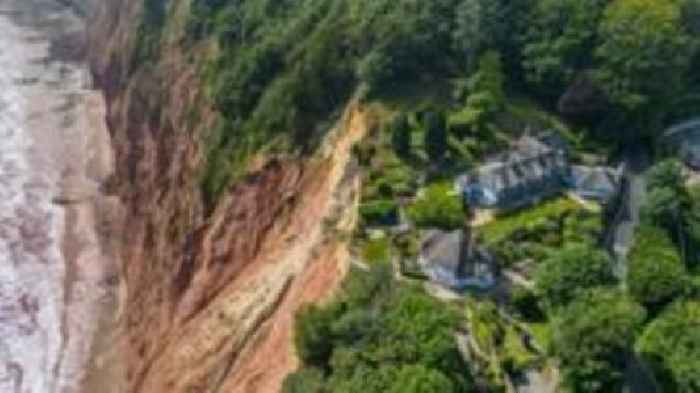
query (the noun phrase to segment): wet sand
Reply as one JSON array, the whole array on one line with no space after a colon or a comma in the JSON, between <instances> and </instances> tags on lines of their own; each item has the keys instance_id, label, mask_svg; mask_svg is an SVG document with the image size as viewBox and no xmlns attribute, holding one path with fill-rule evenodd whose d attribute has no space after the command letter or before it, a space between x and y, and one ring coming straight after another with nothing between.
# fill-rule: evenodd
<instances>
[{"instance_id":1,"label":"wet sand","mask_svg":"<svg viewBox=\"0 0 700 393\"><path fill-rule=\"evenodd\" d=\"M0 273L0 392L17 393L70 393L78 391L96 375L111 367L90 367L103 359L95 352L96 346L105 346L104 339L113 323L118 302L115 295L118 282L117 245L107 242L110 224L119 213L118 202L103 195L100 186L111 173L113 163L109 137L104 122L104 103L100 93L92 90L90 74L84 59L84 22L69 8L55 0L0 0L0 98L0 151Z\"/></svg>"}]
</instances>

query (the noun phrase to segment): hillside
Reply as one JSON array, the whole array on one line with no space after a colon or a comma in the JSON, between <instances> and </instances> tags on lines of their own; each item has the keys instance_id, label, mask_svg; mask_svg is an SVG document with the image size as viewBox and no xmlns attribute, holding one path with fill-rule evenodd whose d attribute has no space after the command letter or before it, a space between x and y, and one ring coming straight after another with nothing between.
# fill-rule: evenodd
<instances>
[{"instance_id":1,"label":"hillside","mask_svg":"<svg viewBox=\"0 0 700 393\"><path fill-rule=\"evenodd\" d=\"M513 377L548 369L574 391L604 391L600 386L623 386L627 359L616 353L634 353L636 346L668 359L669 351L654 338L677 320L673 310L693 306L698 294L695 261L684 256L682 274L688 285L649 301L646 288L630 290L607 268L613 264L602 240L616 216L617 201L598 206L558 193L544 203L486 215L479 242L497 250L498 273L522 276L527 285L516 285L491 303L488 296L465 296L444 304L426 293L426 273L412 263L387 276L385 269L399 260L415 259L425 232L464 230L475 208L452 192L454 180L518 143L523 136L549 131L569 145L571 165L606 168L628 159L628 146L651 151L658 162L669 152L656 148L664 129L696 114L700 80L700 1L602 0L589 2L552 0L116 0L91 3L90 56L93 73L107 100L107 120L116 157L116 173L104 188L125 203L125 217L110 230L122 246L121 297L113 351L122 354L126 393L155 392L462 392L507 389ZM653 201L682 200L683 226L674 212L644 213L644 225L659 227L671 238L667 257L695 244L695 194L676 182ZM464 360L458 354L468 333L489 356ZM670 386L697 386L696 378L682 373L657 378ZM578 333L594 331L583 349L572 342ZM523 335L538 337L537 349L523 348ZM601 318L583 322L576 315L595 310ZM692 353L670 362L692 363ZM670 321L648 323L662 312ZM357 272L342 284L351 264ZM690 302L664 311L671 302Z\"/></svg>"}]
</instances>

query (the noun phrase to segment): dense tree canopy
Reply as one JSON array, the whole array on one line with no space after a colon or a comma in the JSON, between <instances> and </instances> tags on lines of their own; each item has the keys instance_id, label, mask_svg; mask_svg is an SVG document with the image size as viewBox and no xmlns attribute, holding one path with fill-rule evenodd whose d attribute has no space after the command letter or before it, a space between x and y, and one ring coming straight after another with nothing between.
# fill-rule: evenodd
<instances>
[{"instance_id":1,"label":"dense tree canopy","mask_svg":"<svg viewBox=\"0 0 700 393\"><path fill-rule=\"evenodd\" d=\"M639 341L638 349L642 354L652 365L666 392L673 393L688 393L700 391L700 303L693 301L682 301L674 304L657 319L650 324Z\"/></svg>"},{"instance_id":2,"label":"dense tree canopy","mask_svg":"<svg viewBox=\"0 0 700 393\"><path fill-rule=\"evenodd\" d=\"M430 159L435 162L439 162L443 159L447 149L447 127L445 115L442 113L434 111L427 111L424 115L422 120L424 129L424 139L425 149Z\"/></svg>"},{"instance_id":3,"label":"dense tree canopy","mask_svg":"<svg viewBox=\"0 0 700 393\"><path fill-rule=\"evenodd\" d=\"M622 374L626 365L627 354L631 351L636 335L644 321L645 313L642 307L617 291L596 289L579 297L562 310L555 318L553 329L553 344L555 353L561 361L565 385L575 392L611 392L618 391L622 380Z\"/></svg>"},{"instance_id":4,"label":"dense tree canopy","mask_svg":"<svg viewBox=\"0 0 700 393\"><path fill-rule=\"evenodd\" d=\"M536 291L548 307L557 307L565 305L572 300L579 294L591 288L612 284L615 280L612 271L612 262L605 252L599 250L583 244L569 246L554 254L544 261L538 269L536 277Z\"/></svg>"},{"instance_id":5,"label":"dense tree canopy","mask_svg":"<svg viewBox=\"0 0 700 393\"><path fill-rule=\"evenodd\" d=\"M655 311L680 295L685 290L686 270L675 246L663 229L647 226L642 226L637 233L635 244L628 257L628 272L627 283L631 296L651 310Z\"/></svg>"},{"instance_id":6,"label":"dense tree canopy","mask_svg":"<svg viewBox=\"0 0 700 393\"><path fill-rule=\"evenodd\" d=\"M671 159L660 162L650 169L647 175L647 197L641 213L644 221L648 224L663 228L679 249L684 263L689 264L697 260L696 253L700 244L700 198L686 186L687 178L684 173L682 165L679 161Z\"/></svg>"},{"instance_id":7,"label":"dense tree canopy","mask_svg":"<svg viewBox=\"0 0 700 393\"><path fill-rule=\"evenodd\" d=\"M407 114L403 113L399 113L392 121L390 128L391 131L392 145L398 156L403 157L410 155L411 151L411 128Z\"/></svg>"},{"instance_id":8,"label":"dense tree canopy","mask_svg":"<svg viewBox=\"0 0 700 393\"><path fill-rule=\"evenodd\" d=\"M561 94L563 86L573 81L577 72L584 70L593 66L592 52L597 42L598 26L609 0L580 1L576 0L540 0L535 3L531 18L532 22L525 37L525 44L523 49L524 59L523 64L528 80L544 88L547 93L550 89L556 94Z\"/></svg>"},{"instance_id":9,"label":"dense tree canopy","mask_svg":"<svg viewBox=\"0 0 700 393\"><path fill-rule=\"evenodd\" d=\"M503 73L503 67L500 54L494 51L489 51L480 56L478 70L468 81L469 92L466 102L466 110L472 112L477 123L492 120L494 115L501 111L504 108L506 100L505 93L505 77Z\"/></svg>"},{"instance_id":10,"label":"dense tree canopy","mask_svg":"<svg viewBox=\"0 0 700 393\"><path fill-rule=\"evenodd\" d=\"M381 266L369 273L356 272L347 280L341 298L322 308L312 307L301 313L298 318L295 343L305 367L288 378L285 384L285 393L297 392L304 387L330 393L376 392L455 393L468 392L470 385L469 368L457 350L454 334L460 319L456 313L417 289L392 283L391 271Z\"/></svg>"},{"instance_id":11,"label":"dense tree canopy","mask_svg":"<svg viewBox=\"0 0 700 393\"><path fill-rule=\"evenodd\" d=\"M682 0L665 1L646 0L614 0L606 11L598 33L602 41L595 54L600 64L598 71L601 86L608 94L613 101L644 120L653 120L669 108L665 106L684 92L684 86L694 48L693 40L682 24Z\"/></svg>"}]
</instances>

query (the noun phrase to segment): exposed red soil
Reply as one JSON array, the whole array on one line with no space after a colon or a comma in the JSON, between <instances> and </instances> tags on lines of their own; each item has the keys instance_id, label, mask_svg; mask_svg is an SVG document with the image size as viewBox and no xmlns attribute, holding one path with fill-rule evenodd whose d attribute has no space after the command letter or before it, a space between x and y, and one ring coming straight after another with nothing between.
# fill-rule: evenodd
<instances>
[{"instance_id":1,"label":"exposed red soil","mask_svg":"<svg viewBox=\"0 0 700 393\"><path fill-rule=\"evenodd\" d=\"M107 98L107 117L116 157L116 174L107 188L121 199L127 209L124 224L114 229L121 243L121 302L113 348L124 355L127 393L278 392L285 376L297 366L292 343L294 314L304 303L326 300L338 286L347 268L347 249L336 233L353 227L359 180L352 167L351 146L367 132L367 115L352 104L321 150L307 160L259 158L257 168L230 190L209 215L205 214L199 186L199 174L203 161L204 137L214 122L195 69L178 50L169 50L156 69L127 71L132 61L127 55L137 26L140 0L117 0L103 3L90 36L92 67ZM196 105L201 117L194 125L188 118L188 110ZM151 116L155 107L160 117Z\"/></svg>"}]
</instances>

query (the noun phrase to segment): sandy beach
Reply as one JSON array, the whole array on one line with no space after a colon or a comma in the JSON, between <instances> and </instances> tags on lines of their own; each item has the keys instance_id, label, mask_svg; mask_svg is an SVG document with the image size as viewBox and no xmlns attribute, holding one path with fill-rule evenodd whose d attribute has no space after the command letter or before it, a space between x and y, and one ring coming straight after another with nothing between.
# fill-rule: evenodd
<instances>
[{"instance_id":1,"label":"sandy beach","mask_svg":"<svg viewBox=\"0 0 700 393\"><path fill-rule=\"evenodd\" d=\"M104 123L104 103L100 93L92 89L91 77L84 59L84 22L69 8L54 0L0 0L0 109L0 133L4 137L0 149L0 274L0 391L11 393L67 393L80 391L96 370L104 371L106 364L90 367L100 362L103 342L94 339L107 336L116 316L118 278L117 245L108 241L111 224L119 214L118 202L101 194L101 186L113 170L109 135Z\"/></svg>"}]
</instances>

